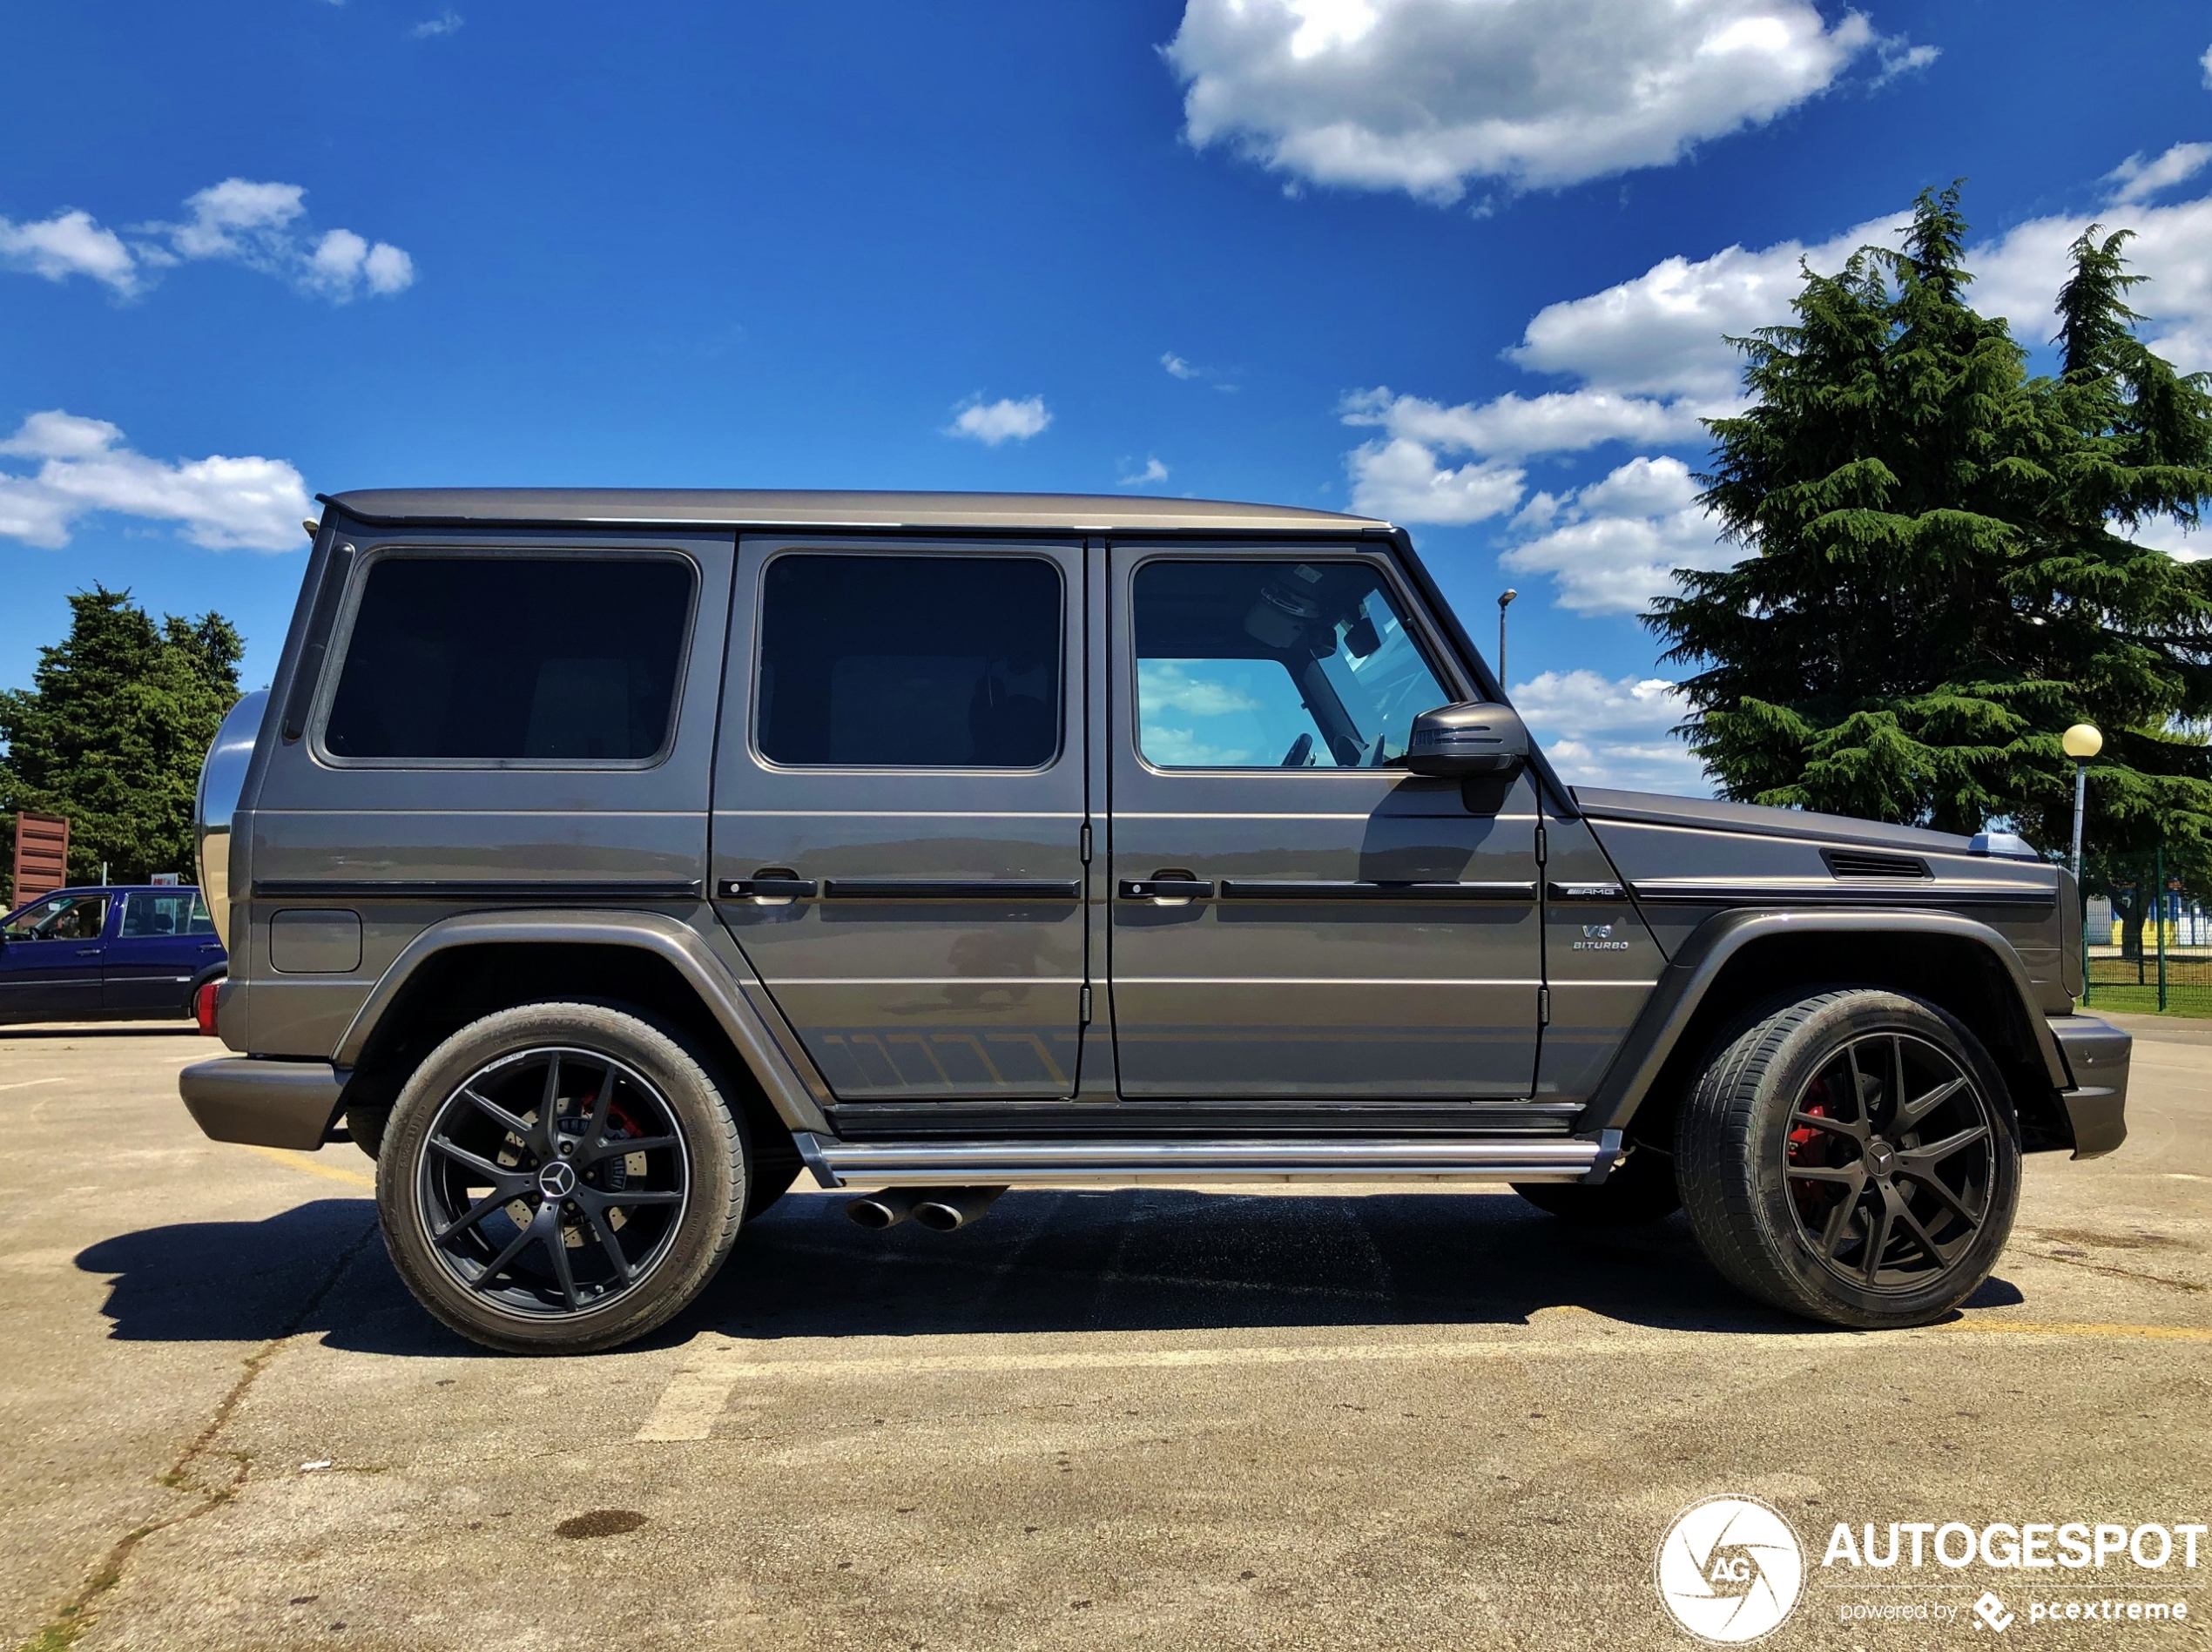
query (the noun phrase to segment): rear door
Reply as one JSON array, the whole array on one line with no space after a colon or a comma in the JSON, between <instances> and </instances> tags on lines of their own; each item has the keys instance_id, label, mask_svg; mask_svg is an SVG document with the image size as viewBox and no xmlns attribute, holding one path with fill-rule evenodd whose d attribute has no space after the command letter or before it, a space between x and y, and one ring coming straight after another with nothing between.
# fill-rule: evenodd
<instances>
[{"instance_id":1,"label":"rear door","mask_svg":"<svg viewBox=\"0 0 2212 1652\"><path fill-rule=\"evenodd\" d=\"M192 979L203 968L221 960L223 949L196 888L133 891L120 897L121 915L104 955L102 1006L109 1012L155 1017L183 1014Z\"/></svg>"},{"instance_id":2,"label":"rear door","mask_svg":"<svg viewBox=\"0 0 2212 1652\"><path fill-rule=\"evenodd\" d=\"M742 541L716 774L710 859L716 907L839 1102L927 1100L1051 1101L1074 1093L1085 990L1082 548L1079 543L848 543L761 536Z\"/></svg>"},{"instance_id":3,"label":"rear door","mask_svg":"<svg viewBox=\"0 0 2212 1652\"><path fill-rule=\"evenodd\" d=\"M1471 1099L1527 1098L1533 1092L1541 977L1534 790L1527 777L1491 792L1412 775L1398 765L1413 717L1474 691L1431 636L1387 556L1352 545L1289 549L1114 546L1109 557L1111 847L1110 968L1119 1089L1130 1098Z\"/></svg>"},{"instance_id":4,"label":"rear door","mask_svg":"<svg viewBox=\"0 0 2212 1652\"><path fill-rule=\"evenodd\" d=\"M101 977L110 900L105 894L57 894L27 909L9 923L0 944L0 1021L69 1020L98 1015L101 1009Z\"/></svg>"}]
</instances>

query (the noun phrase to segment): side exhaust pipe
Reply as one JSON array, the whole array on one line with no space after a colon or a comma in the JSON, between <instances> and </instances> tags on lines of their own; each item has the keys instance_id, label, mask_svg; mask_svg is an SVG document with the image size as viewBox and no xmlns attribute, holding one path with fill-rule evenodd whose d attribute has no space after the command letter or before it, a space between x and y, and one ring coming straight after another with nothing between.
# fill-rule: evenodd
<instances>
[{"instance_id":1,"label":"side exhaust pipe","mask_svg":"<svg viewBox=\"0 0 2212 1652\"><path fill-rule=\"evenodd\" d=\"M950 1232L980 1219L1007 1190L1003 1185L930 1190L914 1200L910 1210L915 1221L935 1232Z\"/></svg>"},{"instance_id":2,"label":"side exhaust pipe","mask_svg":"<svg viewBox=\"0 0 2212 1652\"><path fill-rule=\"evenodd\" d=\"M857 1224L870 1230L884 1230L897 1224L914 1214L917 1199L922 1196L922 1190L894 1188L851 1200L844 1208L848 1217Z\"/></svg>"}]
</instances>

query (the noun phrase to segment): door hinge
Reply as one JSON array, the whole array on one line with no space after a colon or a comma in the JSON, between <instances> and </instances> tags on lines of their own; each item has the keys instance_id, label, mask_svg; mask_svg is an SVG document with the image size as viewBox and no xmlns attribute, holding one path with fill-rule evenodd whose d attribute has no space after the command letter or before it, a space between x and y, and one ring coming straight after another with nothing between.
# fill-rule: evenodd
<instances>
[{"instance_id":1,"label":"door hinge","mask_svg":"<svg viewBox=\"0 0 2212 1652\"><path fill-rule=\"evenodd\" d=\"M1550 1005L1548 988L1540 988L1538 997L1539 1022L1540 1026L1548 1026L1550 1018Z\"/></svg>"},{"instance_id":2,"label":"door hinge","mask_svg":"<svg viewBox=\"0 0 2212 1652\"><path fill-rule=\"evenodd\" d=\"M1080 832L1080 858L1082 864L1088 866L1092 861L1092 827L1087 821L1082 826Z\"/></svg>"},{"instance_id":3,"label":"door hinge","mask_svg":"<svg viewBox=\"0 0 2212 1652\"><path fill-rule=\"evenodd\" d=\"M1080 1000L1081 1025L1089 1026L1092 1021L1092 988L1087 985L1081 988Z\"/></svg>"},{"instance_id":4,"label":"door hinge","mask_svg":"<svg viewBox=\"0 0 2212 1652\"><path fill-rule=\"evenodd\" d=\"M1548 837L1545 826L1541 823L1536 826L1534 834L1535 860L1540 866L1548 863Z\"/></svg>"}]
</instances>

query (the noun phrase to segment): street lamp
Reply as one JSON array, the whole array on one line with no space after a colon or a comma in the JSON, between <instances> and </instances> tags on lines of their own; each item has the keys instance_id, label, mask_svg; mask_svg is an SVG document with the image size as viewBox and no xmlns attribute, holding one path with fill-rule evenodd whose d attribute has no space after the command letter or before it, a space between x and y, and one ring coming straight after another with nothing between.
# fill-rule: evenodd
<instances>
[{"instance_id":1,"label":"street lamp","mask_svg":"<svg viewBox=\"0 0 2212 1652\"><path fill-rule=\"evenodd\" d=\"M1497 597L1499 611L1499 636L1497 676L1501 692L1505 691L1507 678L1507 608L1518 596L1517 589L1507 589Z\"/></svg>"},{"instance_id":2,"label":"street lamp","mask_svg":"<svg viewBox=\"0 0 2212 1652\"><path fill-rule=\"evenodd\" d=\"M2073 839L2073 870L2078 885L2081 877L2087 762L2100 753L2103 741L2101 732L2094 725L2080 723L2069 727L2060 738L2063 752L2076 763L2076 779Z\"/></svg>"}]
</instances>

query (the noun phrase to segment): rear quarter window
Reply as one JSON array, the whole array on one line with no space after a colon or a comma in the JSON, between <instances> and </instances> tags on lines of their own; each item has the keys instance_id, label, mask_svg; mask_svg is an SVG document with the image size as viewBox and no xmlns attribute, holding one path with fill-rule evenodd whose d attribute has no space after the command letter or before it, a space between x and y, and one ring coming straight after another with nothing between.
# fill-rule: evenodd
<instances>
[{"instance_id":1,"label":"rear quarter window","mask_svg":"<svg viewBox=\"0 0 2212 1652\"><path fill-rule=\"evenodd\" d=\"M370 563L344 650L342 668L321 735L324 750L337 760L568 765L631 765L654 759L667 744L696 595L691 563L674 556L389 556Z\"/></svg>"}]
</instances>

